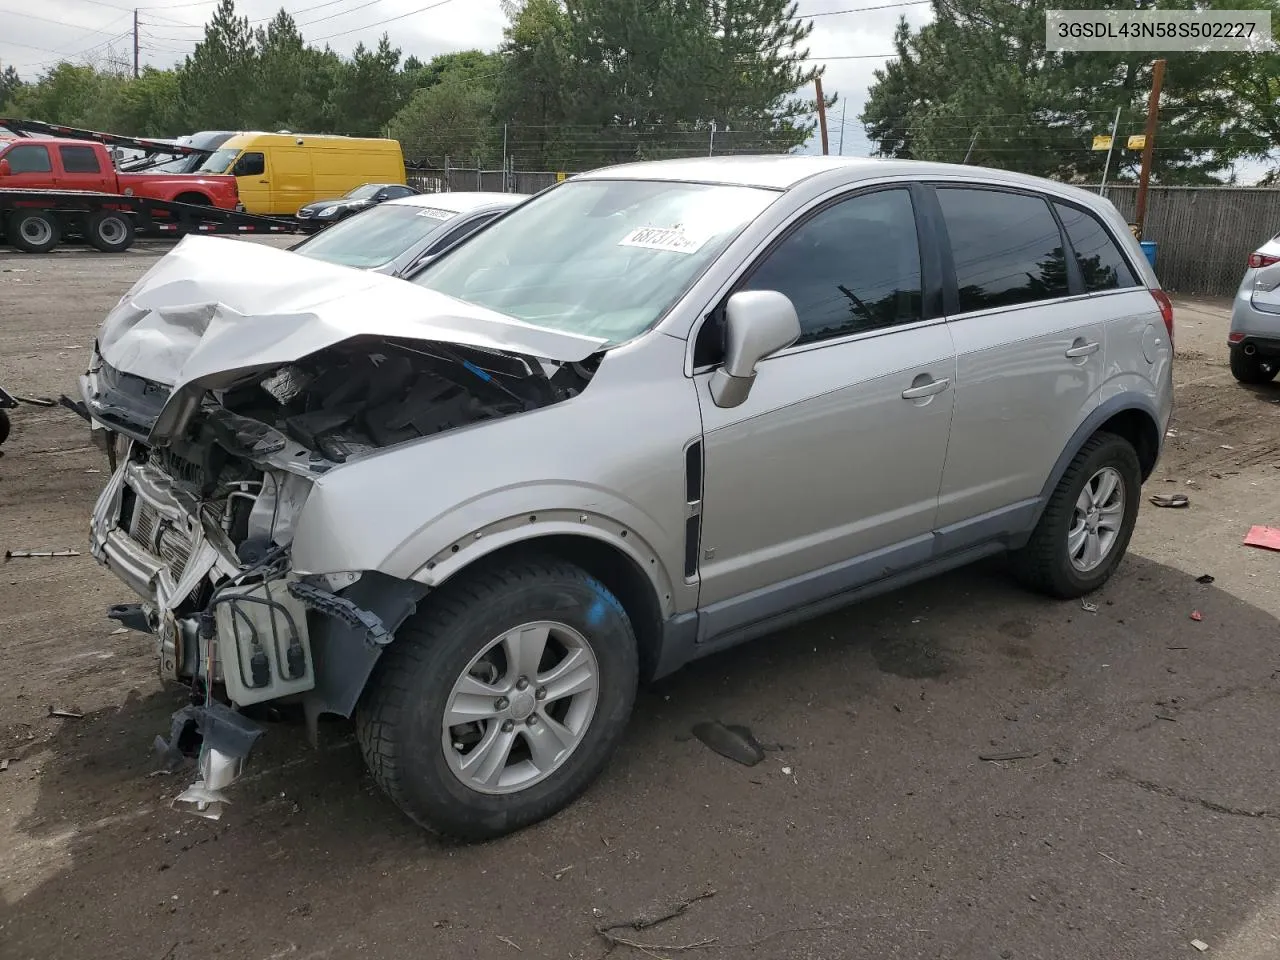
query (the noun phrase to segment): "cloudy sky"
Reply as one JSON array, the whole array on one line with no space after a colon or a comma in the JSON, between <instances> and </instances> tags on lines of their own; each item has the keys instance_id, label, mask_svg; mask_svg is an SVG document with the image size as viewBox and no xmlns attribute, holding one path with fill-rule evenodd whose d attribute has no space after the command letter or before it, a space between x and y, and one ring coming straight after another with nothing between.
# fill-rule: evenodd
<instances>
[{"instance_id":1,"label":"cloudy sky","mask_svg":"<svg viewBox=\"0 0 1280 960\"><path fill-rule=\"evenodd\" d=\"M443 52L470 48L493 49L499 44L506 20L498 0L284 0L283 6L294 15L306 40L347 53L360 41L371 46L385 30L405 56L412 54L424 60ZM869 149L857 117L874 70L892 48L891 39L897 19L904 13L914 25L928 20L930 8L927 0L799 0L799 14L814 15L815 30L808 45L812 58L826 66L825 93L838 93L848 104L837 104L829 119L831 152L839 150L843 129L844 153L865 155ZM44 69L62 59L131 62L133 9L128 0L45 0L40 4L23 4L16 0L0 0L0 67L13 63L25 80L34 80ZM142 64L165 68L181 60L201 37L201 25L216 6L216 0L152 0L138 10ZM280 0L238 0L237 9L254 21L267 20L281 6Z\"/></svg>"}]
</instances>

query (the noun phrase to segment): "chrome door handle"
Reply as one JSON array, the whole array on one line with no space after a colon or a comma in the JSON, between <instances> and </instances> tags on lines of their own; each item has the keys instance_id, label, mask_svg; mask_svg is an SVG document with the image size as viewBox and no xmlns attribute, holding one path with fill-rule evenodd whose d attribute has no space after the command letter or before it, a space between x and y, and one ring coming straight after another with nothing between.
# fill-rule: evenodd
<instances>
[{"instance_id":1,"label":"chrome door handle","mask_svg":"<svg viewBox=\"0 0 1280 960\"><path fill-rule=\"evenodd\" d=\"M1068 358L1078 358L1090 356L1098 351L1100 345L1096 342L1078 342L1067 350L1064 355Z\"/></svg>"},{"instance_id":2,"label":"chrome door handle","mask_svg":"<svg viewBox=\"0 0 1280 960\"><path fill-rule=\"evenodd\" d=\"M903 391L901 395L903 399L913 400L925 398L939 394L947 389L950 384L950 379L936 379L922 385L909 388Z\"/></svg>"}]
</instances>

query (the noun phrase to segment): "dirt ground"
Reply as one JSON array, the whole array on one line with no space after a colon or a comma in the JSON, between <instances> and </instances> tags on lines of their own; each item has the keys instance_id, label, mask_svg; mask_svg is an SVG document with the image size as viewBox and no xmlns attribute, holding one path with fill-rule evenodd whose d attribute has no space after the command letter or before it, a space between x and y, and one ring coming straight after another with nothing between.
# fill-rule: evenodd
<instances>
[{"instance_id":1,"label":"dirt ground","mask_svg":"<svg viewBox=\"0 0 1280 960\"><path fill-rule=\"evenodd\" d=\"M609 946L596 928L622 922L614 957L803 958L1168 958L1199 956L1192 940L1208 943L1211 957L1253 960L1280 956L1280 801L1276 800L1280 720L1279 555L1241 546L1251 523L1280 524L1280 387L1241 389L1225 369L1226 303L1177 301L1177 410L1168 452L1147 492L1188 492L1190 510L1143 509L1129 558L1091 611L1019 592L995 562L909 589L696 664L642 694L627 743L598 785L553 820L496 843L463 848L422 836L373 788L345 722L324 725L318 753L294 724L273 724L226 816L216 823L178 815L167 804L189 779L152 775L151 743L185 695L157 681L150 642L103 619L107 604L133 599L86 554L87 517L107 467L74 414L60 408L20 408L0 465L0 547L80 550L79 557L11 560L0 570L0 757L11 761L0 775L0 959L175 960L313 958L601 958ZM0 253L0 382L13 393L52 396L71 391L101 317L159 252L142 248L117 256L74 251L36 258ZM752 769L721 759L689 735L705 719L746 724L775 749ZM79 720L48 717L51 704L84 714Z\"/></svg>"}]
</instances>

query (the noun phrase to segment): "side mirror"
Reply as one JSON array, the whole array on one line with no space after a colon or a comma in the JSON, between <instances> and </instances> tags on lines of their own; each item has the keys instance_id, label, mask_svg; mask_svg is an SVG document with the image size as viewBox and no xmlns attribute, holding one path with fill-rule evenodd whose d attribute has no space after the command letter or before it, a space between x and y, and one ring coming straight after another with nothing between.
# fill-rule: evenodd
<instances>
[{"instance_id":1,"label":"side mirror","mask_svg":"<svg viewBox=\"0 0 1280 960\"><path fill-rule=\"evenodd\" d=\"M384 202L388 199L388 195L384 192L379 192L374 196L373 201L376 203Z\"/></svg>"},{"instance_id":2,"label":"side mirror","mask_svg":"<svg viewBox=\"0 0 1280 960\"><path fill-rule=\"evenodd\" d=\"M0 177L10 176L12 173L10 163L7 159L0 158Z\"/></svg>"},{"instance_id":3,"label":"side mirror","mask_svg":"<svg viewBox=\"0 0 1280 960\"><path fill-rule=\"evenodd\" d=\"M757 363L769 356L795 343L802 331L793 303L784 294L774 291L740 291L731 297L726 306L726 355L724 363L712 374L709 387L716 406L727 408L738 406L746 400L755 379Z\"/></svg>"}]
</instances>

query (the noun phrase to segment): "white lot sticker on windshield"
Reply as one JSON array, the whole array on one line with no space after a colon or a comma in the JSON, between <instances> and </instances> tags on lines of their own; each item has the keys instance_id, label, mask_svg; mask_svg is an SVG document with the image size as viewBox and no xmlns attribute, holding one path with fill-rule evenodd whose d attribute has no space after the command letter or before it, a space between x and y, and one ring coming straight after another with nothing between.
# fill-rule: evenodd
<instances>
[{"instance_id":1,"label":"white lot sticker on windshield","mask_svg":"<svg viewBox=\"0 0 1280 960\"><path fill-rule=\"evenodd\" d=\"M692 237L685 233L681 227L679 225L671 228L647 227L636 229L619 241L619 245L690 254L696 252L705 241L705 238Z\"/></svg>"},{"instance_id":2,"label":"white lot sticker on windshield","mask_svg":"<svg viewBox=\"0 0 1280 960\"><path fill-rule=\"evenodd\" d=\"M423 208L418 211L417 216L428 217L439 220L447 220L452 218L455 214L449 211L435 208Z\"/></svg>"}]
</instances>

